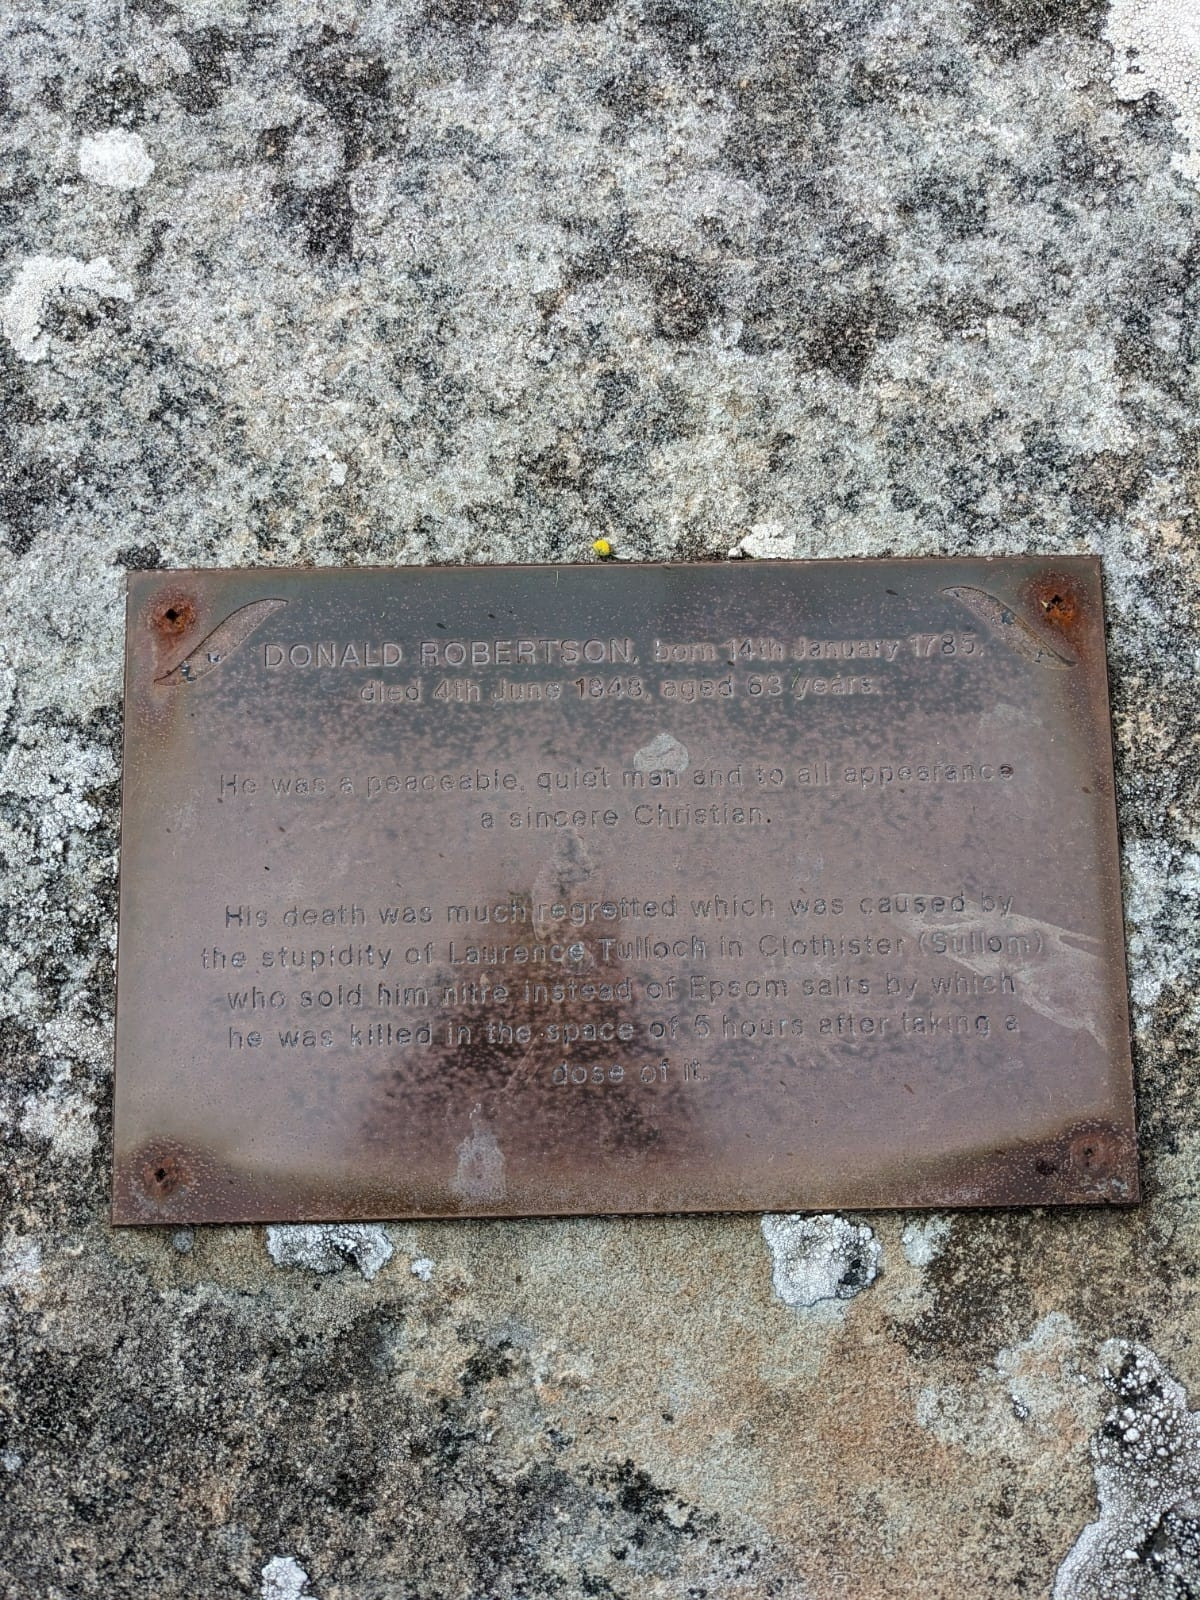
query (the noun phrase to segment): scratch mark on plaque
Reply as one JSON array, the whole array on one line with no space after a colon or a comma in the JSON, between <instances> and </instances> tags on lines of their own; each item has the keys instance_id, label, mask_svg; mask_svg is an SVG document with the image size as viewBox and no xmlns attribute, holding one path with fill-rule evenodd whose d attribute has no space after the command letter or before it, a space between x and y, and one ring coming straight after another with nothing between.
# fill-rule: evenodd
<instances>
[{"instance_id":1,"label":"scratch mark on plaque","mask_svg":"<svg viewBox=\"0 0 1200 1600\"><path fill-rule=\"evenodd\" d=\"M690 763L690 755L685 745L668 732L664 730L636 752L633 759L634 768L639 772L658 771L663 770L679 774L685 771Z\"/></svg>"},{"instance_id":2,"label":"scratch mark on plaque","mask_svg":"<svg viewBox=\"0 0 1200 1600\"><path fill-rule=\"evenodd\" d=\"M1032 663L1056 669L1070 668L1077 664L1075 658L1053 648L1005 602L981 589L963 584L945 587L941 592L950 595L964 605L982 621L1003 641Z\"/></svg>"},{"instance_id":3,"label":"scratch mark on plaque","mask_svg":"<svg viewBox=\"0 0 1200 1600\"><path fill-rule=\"evenodd\" d=\"M1089 1033L1102 1047L1108 1044L1104 965L1100 940L1041 920L1010 914L1000 930L984 933L970 923L926 921L914 915L898 919L926 958L933 954L984 983L995 983L995 990L956 982L951 976L939 975L937 985L929 978L914 999L936 1002L964 993L1011 995L1061 1028ZM931 951L929 935L939 935L940 944Z\"/></svg>"},{"instance_id":4,"label":"scratch mark on plaque","mask_svg":"<svg viewBox=\"0 0 1200 1600\"><path fill-rule=\"evenodd\" d=\"M496 1137L482 1121L478 1106L471 1116L472 1131L458 1146L457 1168L451 1184L452 1190L464 1200L476 1202L500 1202L506 1193L505 1158Z\"/></svg>"},{"instance_id":5,"label":"scratch mark on plaque","mask_svg":"<svg viewBox=\"0 0 1200 1600\"><path fill-rule=\"evenodd\" d=\"M538 870L533 883L533 898L536 903L542 904L568 897L592 876L594 864L585 841L575 832L566 832L555 840L551 854Z\"/></svg>"},{"instance_id":6,"label":"scratch mark on plaque","mask_svg":"<svg viewBox=\"0 0 1200 1600\"><path fill-rule=\"evenodd\" d=\"M223 663L272 614L286 605L286 601L279 599L263 599L238 608L213 629L181 662L155 680L158 685L173 686L186 682L190 683L207 674Z\"/></svg>"}]
</instances>

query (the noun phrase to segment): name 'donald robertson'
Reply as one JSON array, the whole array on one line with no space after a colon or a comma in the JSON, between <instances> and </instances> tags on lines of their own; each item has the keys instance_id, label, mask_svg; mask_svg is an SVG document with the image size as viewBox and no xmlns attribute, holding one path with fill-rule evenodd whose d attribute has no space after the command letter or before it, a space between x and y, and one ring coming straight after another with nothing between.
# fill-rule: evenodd
<instances>
[{"instance_id":1,"label":"name 'donald robertson'","mask_svg":"<svg viewBox=\"0 0 1200 1600\"><path fill-rule=\"evenodd\" d=\"M527 638L476 640L422 640L406 655L404 645L394 640L320 641L264 644L262 660L265 668L326 669L392 667L410 659L426 669L499 666L638 664L639 658L632 637L575 639L532 637Z\"/></svg>"}]
</instances>

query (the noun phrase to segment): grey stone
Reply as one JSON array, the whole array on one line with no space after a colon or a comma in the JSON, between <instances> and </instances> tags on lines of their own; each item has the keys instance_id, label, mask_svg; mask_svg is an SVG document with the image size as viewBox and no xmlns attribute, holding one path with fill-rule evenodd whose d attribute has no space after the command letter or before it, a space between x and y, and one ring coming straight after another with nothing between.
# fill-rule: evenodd
<instances>
[{"instance_id":1,"label":"grey stone","mask_svg":"<svg viewBox=\"0 0 1200 1600\"><path fill-rule=\"evenodd\" d=\"M1200 1211L1197 787L1197 60L1191 0L444 0L310 7L12 0L0 16L0 1126L2 1585L15 1597L252 1596L301 1574L318 1600L429 1600L946 1597L1062 1592L1178 1596L1199 1589L1188 1405L1200 1387ZM335 1247L329 1271L275 1266L257 1228L112 1230L107 1223L123 571L151 565L589 560L600 536L619 560L1091 550L1104 556L1146 1201L1133 1211L963 1213L939 1237L898 1215L843 1219L872 1231L887 1268L855 1298L784 1313L756 1217L391 1225L395 1262L369 1280ZM1114 1401L1095 1371L1112 1338L1137 1348L1146 1384L1124 1403L1171 1434L1165 1469L1127 1461L1104 1420ZM498 1184L482 1130L464 1158L464 1183Z\"/></svg>"}]
</instances>

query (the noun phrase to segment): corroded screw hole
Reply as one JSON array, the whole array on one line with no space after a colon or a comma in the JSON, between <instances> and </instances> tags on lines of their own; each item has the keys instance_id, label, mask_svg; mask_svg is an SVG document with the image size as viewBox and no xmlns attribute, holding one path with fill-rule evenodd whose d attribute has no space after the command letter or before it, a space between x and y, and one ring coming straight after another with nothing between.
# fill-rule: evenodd
<instances>
[{"instance_id":1,"label":"corroded screw hole","mask_svg":"<svg viewBox=\"0 0 1200 1600\"><path fill-rule=\"evenodd\" d=\"M159 607L155 612L153 618L153 625L160 633L172 636L184 633L191 627L195 620L195 608L187 599L175 599Z\"/></svg>"},{"instance_id":2,"label":"corroded screw hole","mask_svg":"<svg viewBox=\"0 0 1200 1600\"><path fill-rule=\"evenodd\" d=\"M157 1200L165 1200L187 1184L188 1174L185 1164L174 1156L166 1155L147 1160L142 1169L144 1188Z\"/></svg>"},{"instance_id":3,"label":"corroded screw hole","mask_svg":"<svg viewBox=\"0 0 1200 1600\"><path fill-rule=\"evenodd\" d=\"M1057 590L1042 601L1043 610L1050 621L1061 624L1071 623L1077 613L1074 599L1070 594Z\"/></svg>"}]
</instances>

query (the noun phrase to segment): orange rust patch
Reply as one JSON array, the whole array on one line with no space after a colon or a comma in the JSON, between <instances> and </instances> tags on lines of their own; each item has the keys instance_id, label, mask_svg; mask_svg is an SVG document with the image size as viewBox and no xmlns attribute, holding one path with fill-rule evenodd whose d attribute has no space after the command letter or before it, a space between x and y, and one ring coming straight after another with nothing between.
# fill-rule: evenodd
<instances>
[{"instance_id":1,"label":"orange rust patch","mask_svg":"<svg viewBox=\"0 0 1200 1600\"><path fill-rule=\"evenodd\" d=\"M191 1175L188 1164L174 1153L164 1153L158 1156L151 1155L143 1161L141 1172L142 1183L147 1196L160 1201L168 1199L187 1184Z\"/></svg>"},{"instance_id":2,"label":"orange rust patch","mask_svg":"<svg viewBox=\"0 0 1200 1600\"><path fill-rule=\"evenodd\" d=\"M1042 628L1049 637L1057 637L1078 652L1085 647L1090 629L1092 601L1087 589L1076 578L1061 570L1051 569L1031 580L1024 588L1021 596L1027 616L1034 626Z\"/></svg>"},{"instance_id":3,"label":"orange rust patch","mask_svg":"<svg viewBox=\"0 0 1200 1600\"><path fill-rule=\"evenodd\" d=\"M1040 618L1055 628L1067 631L1080 617L1084 601L1076 583L1072 579L1060 574L1050 573L1034 581L1030 588L1030 600Z\"/></svg>"},{"instance_id":4,"label":"orange rust patch","mask_svg":"<svg viewBox=\"0 0 1200 1600\"><path fill-rule=\"evenodd\" d=\"M165 638L172 639L182 636L192 628L196 620L196 610L193 601L185 595L168 593L158 599L151 612L151 624L158 634Z\"/></svg>"}]
</instances>

